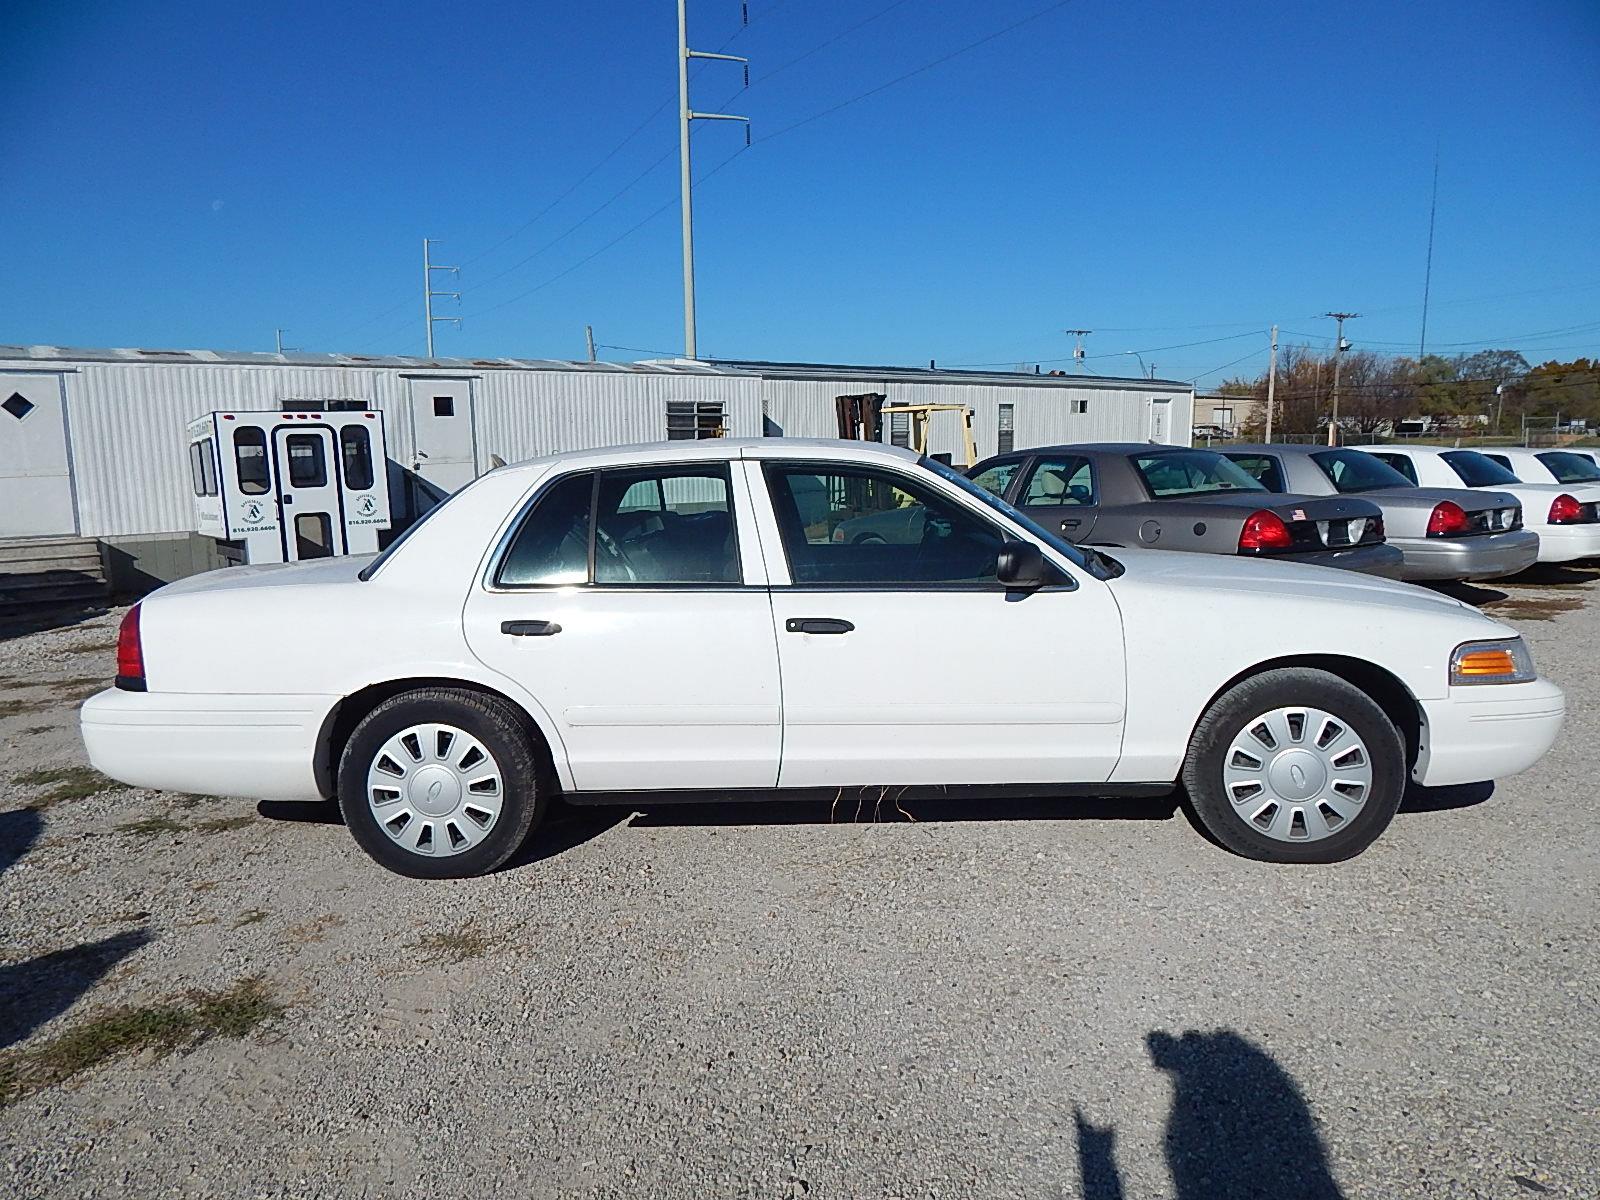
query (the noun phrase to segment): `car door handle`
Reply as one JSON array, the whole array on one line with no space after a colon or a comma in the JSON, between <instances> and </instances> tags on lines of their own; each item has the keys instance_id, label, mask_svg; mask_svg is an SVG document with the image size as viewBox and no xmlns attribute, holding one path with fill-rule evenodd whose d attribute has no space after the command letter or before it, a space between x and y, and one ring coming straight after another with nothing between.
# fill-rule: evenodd
<instances>
[{"instance_id":1,"label":"car door handle","mask_svg":"<svg viewBox=\"0 0 1600 1200\"><path fill-rule=\"evenodd\" d=\"M293 505L293 495L285 493L282 497L281 503L285 505Z\"/></svg>"},{"instance_id":2,"label":"car door handle","mask_svg":"<svg viewBox=\"0 0 1600 1200\"><path fill-rule=\"evenodd\" d=\"M512 636L550 636L561 632L561 627L558 623L542 620L510 620L501 622L501 633Z\"/></svg>"},{"instance_id":3,"label":"car door handle","mask_svg":"<svg viewBox=\"0 0 1600 1200\"><path fill-rule=\"evenodd\" d=\"M1061 527L1063 531L1070 529L1075 529L1082 525L1082 518L1073 518L1071 519L1065 519L1061 521Z\"/></svg>"},{"instance_id":4,"label":"car door handle","mask_svg":"<svg viewBox=\"0 0 1600 1200\"><path fill-rule=\"evenodd\" d=\"M785 625L786 631L793 633L828 634L843 634L853 631L855 627L849 620L829 618L788 618Z\"/></svg>"}]
</instances>

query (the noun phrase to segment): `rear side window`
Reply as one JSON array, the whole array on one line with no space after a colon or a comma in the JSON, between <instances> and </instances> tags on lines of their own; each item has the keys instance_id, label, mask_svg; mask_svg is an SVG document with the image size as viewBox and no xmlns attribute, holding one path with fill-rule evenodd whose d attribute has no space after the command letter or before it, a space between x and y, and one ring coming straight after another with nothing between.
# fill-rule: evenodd
<instances>
[{"instance_id":1,"label":"rear side window","mask_svg":"<svg viewBox=\"0 0 1600 1200\"><path fill-rule=\"evenodd\" d=\"M240 427L234 431L233 439L236 471L241 493L248 495L266 494L270 486L270 470L267 458L266 434L263 429L251 427Z\"/></svg>"},{"instance_id":2,"label":"rear side window","mask_svg":"<svg viewBox=\"0 0 1600 1200\"><path fill-rule=\"evenodd\" d=\"M1462 450L1442 453L1440 457L1454 469L1456 473L1467 485L1472 487L1514 484L1520 482L1513 473L1476 451Z\"/></svg>"},{"instance_id":3,"label":"rear side window","mask_svg":"<svg viewBox=\"0 0 1600 1200\"><path fill-rule=\"evenodd\" d=\"M1415 466L1408 456L1397 454L1374 453L1372 456L1392 468L1414 486L1419 482Z\"/></svg>"},{"instance_id":4,"label":"rear side window","mask_svg":"<svg viewBox=\"0 0 1600 1200\"><path fill-rule=\"evenodd\" d=\"M1340 493L1357 493L1381 488L1406 486L1413 482L1373 455L1346 449L1332 449L1312 454L1311 458Z\"/></svg>"},{"instance_id":5,"label":"rear side window","mask_svg":"<svg viewBox=\"0 0 1600 1200\"><path fill-rule=\"evenodd\" d=\"M1240 468L1218 453L1200 450L1190 450L1162 454L1134 455L1131 460L1153 498L1178 498L1232 491L1263 492L1268 490Z\"/></svg>"},{"instance_id":6,"label":"rear side window","mask_svg":"<svg viewBox=\"0 0 1600 1200\"><path fill-rule=\"evenodd\" d=\"M1021 464L1021 460L1013 460L993 465L971 478L973 482L995 495L1003 497L1008 489L1015 474Z\"/></svg>"},{"instance_id":7,"label":"rear side window","mask_svg":"<svg viewBox=\"0 0 1600 1200\"><path fill-rule=\"evenodd\" d=\"M1018 503L1022 507L1047 506L1051 507L1089 505L1094 502L1093 476L1089 460L1081 456L1042 457L1037 460Z\"/></svg>"},{"instance_id":8,"label":"rear side window","mask_svg":"<svg viewBox=\"0 0 1600 1200\"><path fill-rule=\"evenodd\" d=\"M374 471L368 431L364 425L350 425L343 428L339 434L342 473L346 487L359 491L370 490L374 483Z\"/></svg>"},{"instance_id":9,"label":"rear side window","mask_svg":"<svg viewBox=\"0 0 1600 1200\"><path fill-rule=\"evenodd\" d=\"M1228 458L1269 491L1282 494L1286 489L1280 464L1276 458L1264 455L1244 455L1228 454Z\"/></svg>"},{"instance_id":10,"label":"rear side window","mask_svg":"<svg viewBox=\"0 0 1600 1200\"><path fill-rule=\"evenodd\" d=\"M1600 482L1600 466L1584 455L1567 451L1551 451L1538 454L1537 458L1555 477L1559 483L1577 483Z\"/></svg>"},{"instance_id":11,"label":"rear side window","mask_svg":"<svg viewBox=\"0 0 1600 1200\"><path fill-rule=\"evenodd\" d=\"M496 573L497 585L515 587L588 583L589 572L590 517L595 479L594 473L583 473L563 478L546 491L526 518Z\"/></svg>"}]
</instances>

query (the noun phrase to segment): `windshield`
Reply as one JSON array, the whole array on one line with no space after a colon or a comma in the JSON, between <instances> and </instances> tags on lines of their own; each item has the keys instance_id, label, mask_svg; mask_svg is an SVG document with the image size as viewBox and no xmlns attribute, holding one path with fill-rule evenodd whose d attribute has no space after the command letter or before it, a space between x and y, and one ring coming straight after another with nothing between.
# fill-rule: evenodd
<instances>
[{"instance_id":1,"label":"windshield","mask_svg":"<svg viewBox=\"0 0 1600 1200\"><path fill-rule=\"evenodd\" d=\"M1333 449L1309 455L1340 493L1355 493L1389 487L1413 487L1411 481L1390 466L1369 454L1345 449Z\"/></svg>"},{"instance_id":2,"label":"windshield","mask_svg":"<svg viewBox=\"0 0 1600 1200\"><path fill-rule=\"evenodd\" d=\"M1560 483L1577 483L1600 482L1600 466L1584 455L1568 451L1550 451L1536 456Z\"/></svg>"},{"instance_id":3,"label":"windshield","mask_svg":"<svg viewBox=\"0 0 1600 1200\"><path fill-rule=\"evenodd\" d=\"M1178 498L1234 491L1267 492L1266 488L1235 463L1218 453L1199 449L1132 456L1131 460L1153 498Z\"/></svg>"},{"instance_id":4,"label":"windshield","mask_svg":"<svg viewBox=\"0 0 1600 1200\"><path fill-rule=\"evenodd\" d=\"M1000 513L1023 527L1038 538L1079 565L1089 569L1082 551L1058 535L1049 531L1003 499L995 495L952 468L925 455L920 461L920 465L934 472L957 486L968 495L980 501L984 506Z\"/></svg>"},{"instance_id":5,"label":"windshield","mask_svg":"<svg viewBox=\"0 0 1600 1200\"><path fill-rule=\"evenodd\" d=\"M1479 452L1467 450L1443 452L1440 457L1453 468L1456 474L1470 487L1496 486L1521 482L1517 476Z\"/></svg>"}]
</instances>

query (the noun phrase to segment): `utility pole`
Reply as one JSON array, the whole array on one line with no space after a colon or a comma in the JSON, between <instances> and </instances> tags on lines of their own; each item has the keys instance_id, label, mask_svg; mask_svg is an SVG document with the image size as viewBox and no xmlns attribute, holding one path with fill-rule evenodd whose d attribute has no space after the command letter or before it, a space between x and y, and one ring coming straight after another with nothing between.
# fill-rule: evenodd
<instances>
[{"instance_id":1,"label":"utility pole","mask_svg":"<svg viewBox=\"0 0 1600 1200\"><path fill-rule=\"evenodd\" d=\"M1075 346L1073 356L1075 370L1081 371L1085 357L1084 339L1094 331L1087 329L1066 329L1064 333L1074 336L1075 340Z\"/></svg>"},{"instance_id":2,"label":"utility pole","mask_svg":"<svg viewBox=\"0 0 1600 1200\"><path fill-rule=\"evenodd\" d=\"M434 324L441 322L452 322L459 328L462 320L458 317L439 318L434 316L432 302L435 297L449 297L459 302L461 295L460 291L452 292L434 291L432 283L432 271L449 271L459 280L459 267L435 265L431 263L431 245L435 239L424 238L424 289L427 357L431 360L434 356Z\"/></svg>"},{"instance_id":3,"label":"utility pole","mask_svg":"<svg viewBox=\"0 0 1600 1200\"><path fill-rule=\"evenodd\" d=\"M690 105L688 68L690 59L697 58L744 63L746 87L749 81L748 59L738 56L691 50L687 40L687 0L678 0L678 56L680 128L680 164L685 350L685 357L697 359L697 351L692 220L690 126L695 119L743 121L746 126L746 145L750 139L748 116L695 112Z\"/></svg>"},{"instance_id":4,"label":"utility pole","mask_svg":"<svg viewBox=\"0 0 1600 1200\"><path fill-rule=\"evenodd\" d=\"M1272 443L1274 420L1275 398L1275 386L1278 352L1278 325L1273 325L1271 329L1271 343L1268 385L1265 440L1268 444Z\"/></svg>"},{"instance_id":5,"label":"utility pole","mask_svg":"<svg viewBox=\"0 0 1600 1200\"><path fill-rule=\"evenodd\" d=\"M592 325L586 325L585 331L588 361L592 363L597 361L596 347Z\"/></svg>"},{"instance_id":6,"label":"utility pole","mask_svg":"<svg viewBox=\"0 0 1600 1200\"><path fill-rule=\"evenodd\" d=\"M1343 324L1346 320L1359 318L1361 314L1345 312L1330 312L1323 315L1328 318L1335 319L1337 323L1337 330L1334 351L1334 371L1332 397L1332 413L1329 426L1328 446L1338 446L1338 419L1340 370L1343 351L1348 348L1342 332Z\"/></svg>"},{"instance_id":7,"label":"utility pole","mask_svg":"<svg viewBox=\"0 0 1600 1200\"><path fill-rule=\"evenodd\" d=\"M1424 295L1422 309L1418 362L1420 366L1425 354L1426 336L1431 283L1431 267L1433 255L1436 211L1437 207L1439 161L1439 147L1437 141L1435 154L1426 259Z\"/></svg>"}]
</instances>

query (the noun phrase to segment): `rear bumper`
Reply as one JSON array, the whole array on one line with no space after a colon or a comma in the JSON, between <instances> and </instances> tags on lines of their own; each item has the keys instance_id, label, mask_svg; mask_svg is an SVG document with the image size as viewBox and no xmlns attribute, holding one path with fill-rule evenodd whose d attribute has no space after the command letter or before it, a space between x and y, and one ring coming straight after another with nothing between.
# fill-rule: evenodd
<instances>
[{"instance_id":1,"label":"rear bumper","mask_svg":"<svg viewBox=\"0 0 1600 1200\"><path fill-rule=\"evenodd\" d=\"M1540 558L1540 535L1527 529L1460 538L1391 539L1391 543L1402 551L1404 558L1404 579L1414 581L1485 580L1513 575L1533 565Z\"/></svg>"},{"instance_id":2,"label":"rear bumper","mask_svg":"<svg viewBox=\"0 0 1600 1200\"><path fill-rule=\"evenodd\" d=\"M1449 786L1504 778L1531 768L1553 746L1566 714L1562 689L1545 679L1526 684L1450 688L1447 699L1421 702L1423 720L1422 745L1412 778L1425 786Z\"/></svg>"},{"instance_id":3,"label":"rear bumper","mask_svg":"<svg viewBox=\"0 0 1600 1200\"><path fill-rule=\"evenodd\" d=\"M1585 558L1600 556L1600 523L1568 526L1549 525L1539 526L1540 549L1537 561L1545 563L1572 561Z\"/></svg>"},{"instance_id":4,"label":"rear bumper","mask_svg":"<svg viewBox=\"0 0 1600 1200\"><path fill-rule=\"evenodd\" d=\"M1395 579L1402 578L1404 556L1400 550L1386 542L1344 549L1320 551L1302 554L1273 555L1270 561L1288 561L1355 571Z\"/></svg>"},{"instance_id":5,"label":"rear bumper","mask_svg":"<svg viewBox=\"0 0 1600 1200\"><path fill-rule=\"evenodd\" d=\"M130 692L109 689L89 698L80 711L81 731L91 764L104 774L130 785L172 791L278 800L316 800L321 798L313 770L315 749L325 717L339 697L315 695L251 695Z\"/></svg>"}]
</instances>

